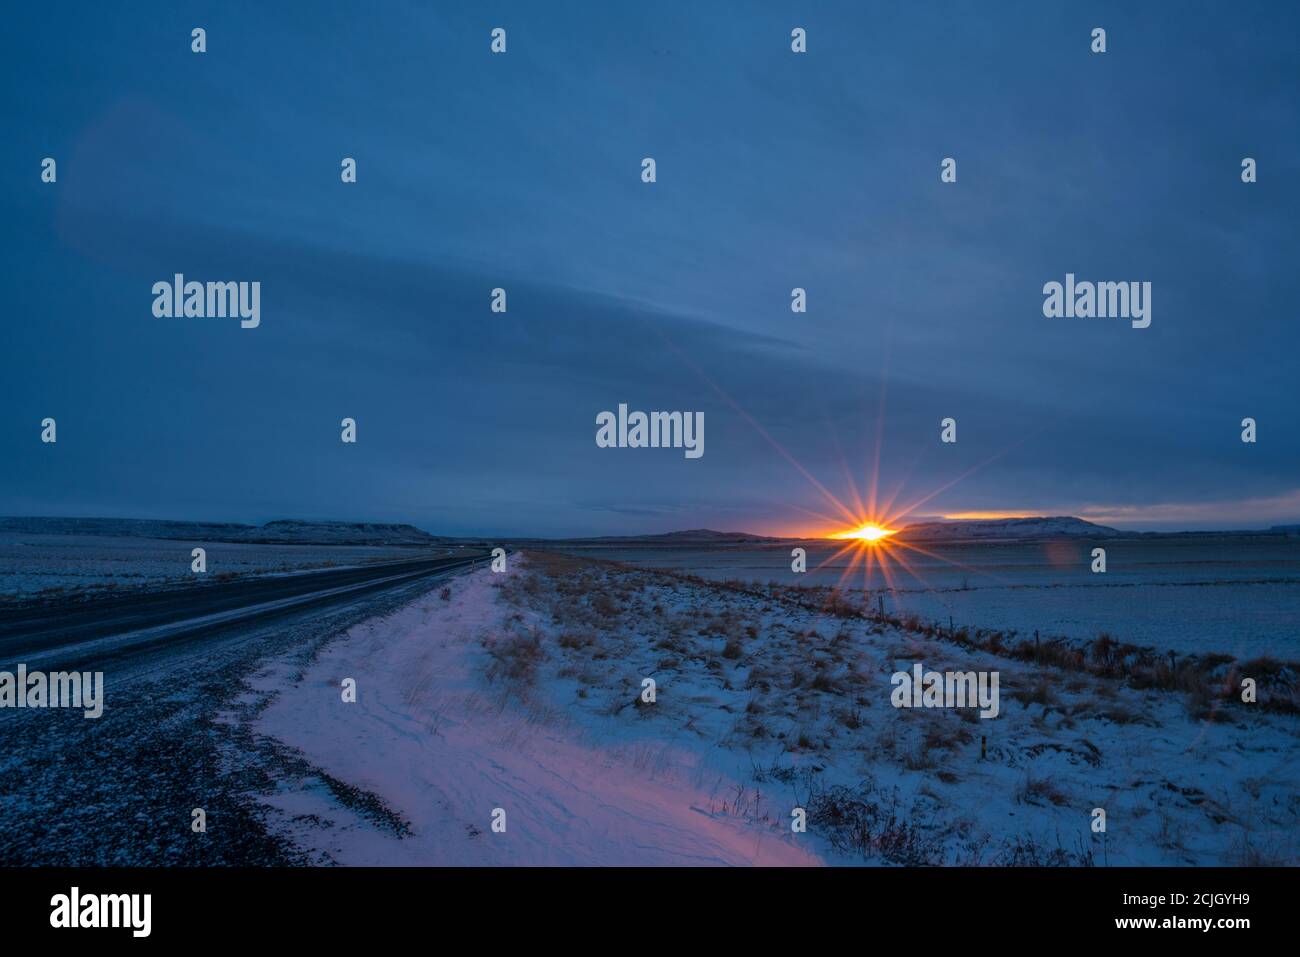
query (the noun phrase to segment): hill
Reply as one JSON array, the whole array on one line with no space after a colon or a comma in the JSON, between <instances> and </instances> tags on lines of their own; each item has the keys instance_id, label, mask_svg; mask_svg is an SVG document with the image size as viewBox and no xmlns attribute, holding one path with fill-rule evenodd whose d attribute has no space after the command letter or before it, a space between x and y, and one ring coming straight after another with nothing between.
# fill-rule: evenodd
<instances>
[{"instance_id":1,"label":"hill","mask_svg":"<svg viewBox=\"0 0 1300 957\"><path fill-rule=\"evenodd\" d=\"M0 518L0 531L40 534L118 536L176 540L214 541L257 544L399 545L431 545L439 543L440 539L410 524L282 520L272 521L260 526L235 523L194 522L139 519L28 517Z\"/></svg>"},{"instance_id":2,"label":"hill","mask_svg":"<svg viewBox=\"0 0 1300 957\"><path fill-rule=\"evenodd\" d=\"M897 533L900 539L916 541L1013 540L1079 537L1093 538L1118 536L1123 534L1116 529L1069 516L994 519L986 520L956 520L910 524Z\"/></svg>"}]
</instances>

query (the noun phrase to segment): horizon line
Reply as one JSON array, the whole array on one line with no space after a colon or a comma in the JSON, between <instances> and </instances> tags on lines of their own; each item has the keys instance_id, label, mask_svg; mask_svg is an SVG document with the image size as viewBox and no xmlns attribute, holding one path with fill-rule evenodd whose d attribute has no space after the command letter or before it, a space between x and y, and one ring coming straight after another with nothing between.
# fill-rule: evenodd
<instances>
[{"instance_id":1,"label":"horizon line","mask_svg":"<svg viewBox=\"0 0 1300 957\"><path fill-rule=\"evenodd\" d=\"M226 519L141 517L137 515L0 515L0 521L133 522L184 525L235 525L250 528L261 528L278 523L337 525L403 525L436 539L461 540L499 539L507 541L577 541L607 539L642 539L684 535L696 532L714 535L783 541L834 541L841 531L831 530L812 532L782 533L724 530L702 526L655 531L545 534L511 532L507 533L476 532L453 534L429 531L414 520L277 517L260 521ZM1068 519L1096 526L1100 529L1124 533L1151 535L1209 534L1268 534L1300 527L1300 522L1276 521L1255 526L1177 527L1144 528L1099 522L1079 515L1014 512L973 511L932 516L920 516L892 531L901 533L911 528L928 525L950 525L956 527L967 524L1020 520L1051 520Z\"/></svg>"}]
</instances>

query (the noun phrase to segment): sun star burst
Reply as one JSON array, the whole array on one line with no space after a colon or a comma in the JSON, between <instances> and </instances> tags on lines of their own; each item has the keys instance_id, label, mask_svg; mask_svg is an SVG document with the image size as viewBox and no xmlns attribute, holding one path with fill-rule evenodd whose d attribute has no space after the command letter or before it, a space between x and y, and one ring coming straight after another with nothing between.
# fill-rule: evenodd
<instances>
[{"instance_id":1,"label":"sun star burst","mask_svg":"<svg viewBox=\"0 0 1300 957\"><path fill-rule=\"evenodd\" d=\"M884 528L874 523L866 523L859 527L834 534L830 538L842 540L859 540L867 542L876 542L890 535L894 534L894 530Z\"/></svg>"}]
</instances>

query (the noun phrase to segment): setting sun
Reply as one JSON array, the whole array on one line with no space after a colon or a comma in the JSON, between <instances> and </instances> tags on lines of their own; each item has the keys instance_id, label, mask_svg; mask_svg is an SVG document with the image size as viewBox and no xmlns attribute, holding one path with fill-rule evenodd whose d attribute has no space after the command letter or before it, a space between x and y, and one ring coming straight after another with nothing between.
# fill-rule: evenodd
<instances>
[{"instance_id":1,"label":"setting sun","mask_svg":"<svg viewBox=\"0 0 1300 957\"><path fill-rule=\"evenodd\" d=\"M835 534L830 538L843 540L854 539L870 542L875 542L895 533L894 530L885 529L875 524L869 523L856 528Z\"/></svg>"}]
</instances>

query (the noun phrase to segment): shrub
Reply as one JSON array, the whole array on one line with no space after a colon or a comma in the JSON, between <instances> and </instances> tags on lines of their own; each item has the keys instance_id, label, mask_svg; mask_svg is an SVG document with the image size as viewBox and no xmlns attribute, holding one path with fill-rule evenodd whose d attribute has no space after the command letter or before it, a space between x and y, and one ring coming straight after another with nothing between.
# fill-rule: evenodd
<instances>
[{"instance_id":1,"label":"shrub","mask_svg":"<svg viewBox=\"0 0 1300 957\"><path fill-rule=\"evenodd\" d=\"M1021 787L1016 799L1018 803L1042 805L1045 801L1057 806L1065 806L1069 804L1069 799L1053 782L1046 778L1036 778L1029 776Z\"/></svg>"},{"instance_id":2,"label":"shrub","mask_svg":"<svg viewBox=\"0 0 1300 957\"><path fill-rule=\"evenodd\" d=\"M582 649L595 643L595 636L588 631L565 630L558 639L558 644L562 647L568 649Z\"/></svg>"},{"instance_id":3,"label":"shrub","mask_svg":"<svg viewBox=\"0 0 1300 957\"><path fill-rule=\"evenodd\" d=\"M1093 852L1080 843L1080 850L1073 852L1065 849L1058 843L1054 849L1039 845L1031 838L1017 835L1012 841L1008 841L993 863L1004 866L1025 867L1093 867Z\"/></svg>"},{"instance_id":4,"label":"shrub","mask_svg":"<svg viewBox=\"0 0 1300 957\"><path fill-rule=\"evenodd\" d=\"M836 786L812 797L809 802L808 823L823 833L831 845L840 851L856 851L866 858L879 857L890 863L910 866L943 864L943 844L919 823L915 806L910 813L903 813L899 807L897 789L886 801L873 786L863 784L856 791L843 786Z\"/></svg>"},{"instance_id":5,"label":"shrub","mask_svg":"<svg viewBox=\"0 0 1300 957\"><path fill-rule=\"evenodd\" d=\"M512 684L530 685L535 681L539 664L544 657L540 630L532 629L528 634L515 633L487 642L486 647L492 660L487 669L487 677L491 682L501 678Z\"/></svg>"}]
</instances>

